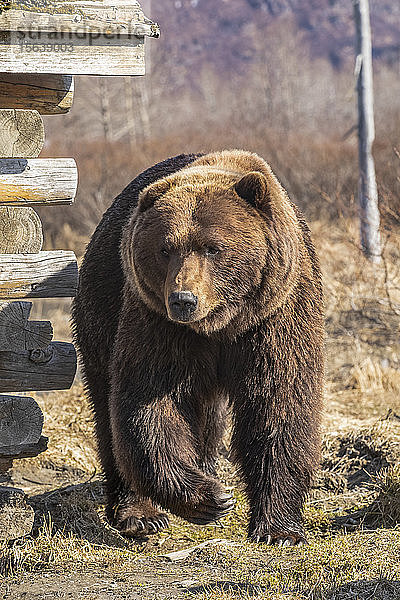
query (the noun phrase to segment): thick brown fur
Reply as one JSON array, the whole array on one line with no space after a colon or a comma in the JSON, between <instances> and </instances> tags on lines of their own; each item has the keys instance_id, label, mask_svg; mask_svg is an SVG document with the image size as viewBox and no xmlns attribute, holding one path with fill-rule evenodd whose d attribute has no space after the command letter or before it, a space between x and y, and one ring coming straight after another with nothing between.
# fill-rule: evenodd
<instances>
[{"instance_id":1,"label":"thick brown fur","mask_svg":"<svg viewBox=\"0 0 400 600\"><path fill-rule=\"evenodd\" d=\"M297 208L292 204L267 163L257 155L242 151L226 151L218 153L175 157L153 167L133 181L114 202L101 221L89 245L81 268L79 289L73 308L76 338L95 415L99 452L106 479L109 520L127 535L157 531L166 525L168 517L158 512L157 505L194 523L207 523L225 515L234 504L216 477L214 466L229 400L233 413L232 451L246 486L250 507L249 537L270 543L294 544L305 540L300 512L319 458L319 431L323 366L323 304L319 266L307 225Z\"/></svg>"}]
</instances>

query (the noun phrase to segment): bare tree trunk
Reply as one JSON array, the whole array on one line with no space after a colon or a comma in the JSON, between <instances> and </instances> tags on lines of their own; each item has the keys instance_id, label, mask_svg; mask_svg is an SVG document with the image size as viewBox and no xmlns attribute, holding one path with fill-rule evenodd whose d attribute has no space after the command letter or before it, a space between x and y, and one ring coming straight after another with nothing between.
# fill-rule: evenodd
<instances>
[{"instance_id":1,"label":"bare tree trunk","mask_svg":"<svg viewBox=\"0 0 400 600\"><path fill-rule=\"evenodd\" d=\"M109 145L112 138L112 127L108 88L104 77L98 77L98 82L100 99L100 112L104 138L104 147L101 153L101 171L99 184L94 194L97 204L101 205L107 195L107 188L109 180L109 164L108 160L109 154Z\"/></svg>"},{"instance_id":2,"label":"bare tree trunk","mask_svg":"<svg viewBox=\"0 0 400 600\"><path fill-rule=\"evenodd\" d=\"M109 102L109 95L107 85L104 77L99 77L98 80L99 85L100 103L100 109L103 128L104 138L107 145L112 137L111 122L111 116Z\"/></svg>"},{"instance_id":3,"label":"bare tree trunk","mask_svg":"<svg viewBox=\"0 0 400 600\"><path fill-rule=\"evenodd\" d=\"M368 0L353 0L355 20L357 33L357 52L356 67L359 120L358 124L360 180L359 187L360 222L361 243L364 253L372 262L379 263L381 258L380 220L374 160L372 154L372 145L375 137L373 95L372 52L369 7Z\"/></svg>"},{"instance_id":4,"label":"bare tree trunk","mask_svg":"<svg viewBox=\"0 0 400 600\"><path fill-rule=\"evenodd\" d=\"M132 82L132 78L129 76L125 76L124 79L125 106L126 118L126 126L129 139L129 143L132 157L133 157L135 152L136 146L137 137L136 133L136 117L134 107L134 96Z\"/></svg>"},{"instance_id":5,"label":"bare tree trunk","mask_svg":"<svg viewBox=\"0 0 400 600\"><path fill-rule=\"evenodd\" d=\"M138 106L142 127L142 134L144 140L148 140L151 134L149 112L149 100L147 87L145 78L138 81Z\"/></svg>"}]
</instances>

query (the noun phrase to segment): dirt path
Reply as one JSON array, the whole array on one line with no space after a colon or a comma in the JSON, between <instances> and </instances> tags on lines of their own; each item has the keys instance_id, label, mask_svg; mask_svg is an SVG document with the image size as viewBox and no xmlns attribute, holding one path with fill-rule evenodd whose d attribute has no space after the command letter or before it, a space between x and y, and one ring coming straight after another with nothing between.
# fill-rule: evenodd
<instances>
[{"instance_id":1,"label":"dirt path","mask_svg":"<svg viewBox=\"0 0 400 600\"><path fill-rule=\"evenodd\" d=\"M93 567L89 568L84 571L70 572L57 570L46 572L26 574L16 579L10 579L6 582L0 582L0 600L15 600L19 599L34 600L66 599L77 600L161 600L184 599L189 591L194 594L203 592L202 582L192 569L179 564L172 564L161 560L142 560L137 570L121 575L112 575L110 571ZM214 576L211 586L221 588L238 587L223 578L223 573L217 573L213 567L208 574L209 581ZM201 573L204 577L204 567Z\"/></svg>"}]
</instances>

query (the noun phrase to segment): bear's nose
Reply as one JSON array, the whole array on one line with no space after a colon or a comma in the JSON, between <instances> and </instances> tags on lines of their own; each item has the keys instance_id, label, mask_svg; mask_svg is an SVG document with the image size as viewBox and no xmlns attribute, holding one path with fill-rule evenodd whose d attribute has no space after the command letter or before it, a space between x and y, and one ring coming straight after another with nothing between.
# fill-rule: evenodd
<instances>
[{"instance_id":1,"label":"bear's nose","mask_svg":"<svg viewBox=\"0 0 400 600\"><path fill-rule=\"evenodd\" d=\"M182 291L178 292L173 292L169 295L168 302L171 317L175 320L182 321L189 321L192 315L196 309L198 304L198 298L192 292L188 291Z\"/></svg>"}]
</instances>

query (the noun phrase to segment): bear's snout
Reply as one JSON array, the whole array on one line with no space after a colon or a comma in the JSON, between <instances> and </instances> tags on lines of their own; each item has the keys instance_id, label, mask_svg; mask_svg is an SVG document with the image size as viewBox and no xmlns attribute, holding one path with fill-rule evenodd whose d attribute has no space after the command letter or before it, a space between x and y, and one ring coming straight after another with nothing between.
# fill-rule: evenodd
<instances>
[{"instance_id":1,"label":"bear's snout","mask_svg":"<svg viewBox=\"0 0 400 600\"><path fill-rule=\"evenodd\" d=\"M198 305L198 298L191 291L181 291L179 292L173 292L169 295L168 300L169 315L172 320L183 322L187 322L192 320L192 316Z\"/></svg>"}]
</instances>

